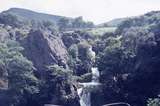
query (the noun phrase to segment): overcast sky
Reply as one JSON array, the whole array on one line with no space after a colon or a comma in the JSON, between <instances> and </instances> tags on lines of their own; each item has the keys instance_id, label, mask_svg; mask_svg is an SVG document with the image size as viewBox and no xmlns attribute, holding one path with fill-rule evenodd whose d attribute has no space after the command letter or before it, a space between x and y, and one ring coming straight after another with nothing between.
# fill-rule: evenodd
<instances>
[{"instance_id":1,"label":"overcast sky","mask_svg":"<svg viewBox=\"0 0 160 106\"><path fill-rule=\"evenodd\" d=\"M2 11L6 10L10 8L16 7L29 9L34 11L47 13L56 15L60 15L64 16L73 17L83 16L85 20L89 20L92 21L97 24L105 22L115 18L140 15L153 10L160 10L160 0L0 0L0 11Z\"/></svg>"}]
</instances>

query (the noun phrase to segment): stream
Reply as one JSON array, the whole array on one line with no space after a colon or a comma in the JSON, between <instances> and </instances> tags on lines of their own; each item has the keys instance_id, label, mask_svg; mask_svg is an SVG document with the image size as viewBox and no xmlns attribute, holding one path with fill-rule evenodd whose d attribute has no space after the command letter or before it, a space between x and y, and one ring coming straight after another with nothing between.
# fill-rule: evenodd
<instances>
[{"instance_id":1,"label":"stream","mask_svg":"<svg viewBox=\"0 0 160 106\"><path fill-rule=\"evenodd\" d=\"M93 88L95 88L100 85L99 81L99 77L100 75L99 71L97 67L92 67L91 70L92 75L92 79L91 82L79 83L82 87L80 87L77 91L80 98L80 106L91 106L91 91L95 89ZM92 53L92 57L94 60L92 61L95 61L95 52L90 48L89 50L91 55Z\"/></svg>"}]
</instances>

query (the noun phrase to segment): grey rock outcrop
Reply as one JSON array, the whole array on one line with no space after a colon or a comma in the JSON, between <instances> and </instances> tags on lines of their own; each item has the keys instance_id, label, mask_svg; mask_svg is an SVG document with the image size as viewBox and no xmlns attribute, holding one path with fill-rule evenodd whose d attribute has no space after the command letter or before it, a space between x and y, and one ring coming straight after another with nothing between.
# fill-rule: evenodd
<instances>
[{"instance_id":1,"label":"grey rock outcrop","mask_svg":"<svg viewBox=\"0 0 160 106\"><path fill-rule=\"evenodd\" d=\"M10 38L10 34L8 32L5 28L4 29L1 23L0 28L0 42L2 42L7 41L5 40Z\"/></svg>"},{"instance_id":2,"label":"grey rock outcrop","mask_svg":"<svg viewBox=\"0 0 160 106\"><path fill-rule=\"evenodd\" d=\"M7 71L1 63L0 68L0 90L4 89L8 89L8 77L7 79L8 75L8 72Z\"/></svg>"},{"instance_id":3,"label":"grey rock outcrop","mask_svg":"<svg viewBox=\"0 0 160 106\"><path fill-rule=\"evenodd\" d=\"M76 31L72 32L66 32L62 33L62 39L66 47L68 48L72 45L74 44L78 44L79 43L88 40L86 41L93 39L94 37L88 33L81 31Z\"/></svg>"},{"instance_id":4,"label":"grey rock outcrop","mask_svg":"<svg viewBox=\"0 0 160 106\"><path fill-rule=\"evenodd\" d=\"M32 30L27 37L22 40L21 43L24 48L24 52L23 54L30 60L31 60L36 68L41 71L45 70L47 66L55 64L59 64L57 65L65 67L67 66L68 57L68 53L65 46L64 45L60 37L52 35L50 32L42 30Z\"/></svg>"}]
</instances>

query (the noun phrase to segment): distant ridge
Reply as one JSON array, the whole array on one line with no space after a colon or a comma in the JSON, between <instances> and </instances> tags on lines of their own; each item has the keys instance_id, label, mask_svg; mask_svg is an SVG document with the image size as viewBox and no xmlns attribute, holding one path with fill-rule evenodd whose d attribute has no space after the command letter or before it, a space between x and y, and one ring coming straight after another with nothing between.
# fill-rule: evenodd
<instances>
[{"instance_id":1,"label":"distant ridge","mask_svg":"<svg viewBox=\"0 0 160 106\"><path fill-rule=\"evenodd\" d=\"M143 17L146 21L146 16L153 17L159 17L160 15L160 11L151 11L149 12L148 12L144 14L137 16L133 16L121 18L117 18L113 19L110 21L103 23L102 23L96 26L101 27L117 27L125 21L130 20L128 19L133 19L137 18L138 19Z\"/></svg>"},{"instance_id":2,"label":"distant ridge","mask_svg":"<svg viewBox=\"0 0 160 106\"><path fill-rule=\"evenodd\" d=\"M117 18L115 19L114 19L110 21L103 23L98 25L98 27L117 27L123 22L129 18Z\"/></svg>"},{"instance_id":3,"label":"distant ridge","mask_svg":"<svg viewBox=\"0 0 160 106\"><path fill-rule=\"evenodd\" d=\"M59 19L63 18L67 18L71 20L73 20L73 18L61 16L56 15L52 15L43 13L36 12L31 10L19 8L12 8L10 9L2 12L2 14L6 13L4 14L9 14L14 15L18 17L18 19L23 20L29 20L44 21L48 21L52 22L56 24L59 20Z\"/></svg>"}]
</instances>

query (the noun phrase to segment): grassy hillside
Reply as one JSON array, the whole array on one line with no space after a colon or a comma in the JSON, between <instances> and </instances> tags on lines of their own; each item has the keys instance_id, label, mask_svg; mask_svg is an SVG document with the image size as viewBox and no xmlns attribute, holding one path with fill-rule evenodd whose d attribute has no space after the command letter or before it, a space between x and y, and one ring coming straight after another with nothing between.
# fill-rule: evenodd
<instances>
[{"instance_id":1,"label":"grassy hillside","mask_svg":"<svg viewBox=\"0 0 160 106\"><path fill-rule=\"evenodd\" d=\"M60 20L59 19L63 18L67 18L71 20L73 19L69 17L66 17L54 15L47 14L35 12L30 10L18 8L12 8L8 10L3 12L3 13L8 14L14 15L18 17L17 18L21 20L26 20L24 21L29 20L44 21L49 21L55 23L56 23Z\"/></svg>"},{"instance_id":2,"label":"grassy hillside","mask_svg":"<svg viewBox=\"0 0 160 106\"><path fill-rule=\"evenodd\" d=\"M93 28L87 31L89 33L93 35L98 36L102 35L108 32L114 32L115 31L117 27L102 27L100 28Z\"/></svg>"},{"instance_id":3,"label":"grassy hillside","mask_svg":"<svg viewBox=\"0 0 160 106\"><path fill-rule=\"evenodd\" d=\"M118 19L114 19L105 23L99 24L98 27L117 27L123 22L129 18L116 18Z\"/></svg>"}]
</instances>

